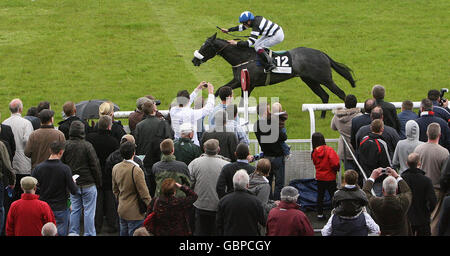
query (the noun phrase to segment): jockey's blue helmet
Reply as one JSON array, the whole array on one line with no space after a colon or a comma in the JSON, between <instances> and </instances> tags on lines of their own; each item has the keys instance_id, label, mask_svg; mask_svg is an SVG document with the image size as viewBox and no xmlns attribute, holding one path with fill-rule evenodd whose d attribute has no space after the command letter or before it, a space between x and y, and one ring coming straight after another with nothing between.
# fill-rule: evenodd
<instances>
[{"instance_id":1,"label":"jockey's blue helmet","mask_svg":"<svg viewBox=\"0 0 450 256\"><path fill-rule=\"evenodd\" d=\"M243 23L248 21L250 20L254 20L255 16L250 12L249 11L245 11L241 13L239 17L239 23Z\"/></svg>"}]
</instances>

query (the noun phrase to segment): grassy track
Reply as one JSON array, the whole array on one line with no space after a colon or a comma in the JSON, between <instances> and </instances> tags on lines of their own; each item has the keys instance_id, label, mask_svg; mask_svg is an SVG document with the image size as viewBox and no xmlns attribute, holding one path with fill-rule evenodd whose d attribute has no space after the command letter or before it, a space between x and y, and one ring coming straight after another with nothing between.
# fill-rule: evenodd
<instances>
[{"instance_id":1,"label":"grassy track","mask_svg":"<svg viewBox=\"0 0 450 256\"><path fill-rule=\"evenodd\" d=\"M217 31L216 25L227 27L236 25L238 15L244 10L252 10L255 14L265 16L283 26L285 33L285 41L273 49L282 50L303 46L320 49L337 61L347 64L354 70L357 81L357 88L351 88L347 81L334 73L335 82L346 92L356 95L360 103L369 97L371 87L375 84L383 84L387 89L387 101L421 100L431 88L449 87L450 41L450 2L445 0L427 1L353 1L349 0L337 1L316 0L312 1L247 1L159 0L1 0L0 5L0 105L1 121L9 116L8 104L11 99L18 97L22 99L27 109L42 100L49 100L57 114L56 119L61 120L61 106L66 100L79 101L96 98L112 100L124 110L133 110L138 97L151 94L162 100L161 110L166 108L179 89L191 90L202 80L210 81L218 87L231 80L231 70L227 63L218 56L199 67L194 67L191 62L193 51L199 48L205 39ZM257 97L278 97L289 113L288 134L290 138L307 138L309 134L309 119L306 112L301 112L301 103L321 103L300 79L295 78L277 85L256 89L251 95ZM328 128L332 114L328 113L326 120L317 120L317 130L323 131L327 137L338 137ZM338 98L330 93L330 102L340 102ZM223 34L218 34L224 38L231 38Z\"/></svg>"}]
</instances>

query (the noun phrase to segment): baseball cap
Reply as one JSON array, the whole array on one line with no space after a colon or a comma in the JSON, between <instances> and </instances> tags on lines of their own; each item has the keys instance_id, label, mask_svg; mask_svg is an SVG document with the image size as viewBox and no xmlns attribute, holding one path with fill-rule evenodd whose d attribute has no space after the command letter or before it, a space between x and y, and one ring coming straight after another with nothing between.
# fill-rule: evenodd
<instances>
[{"instance_id":1,"label":"baseball cap","mask_svg":"<svg viewBox=\"0 0 450 256\"><path fill-rule=\"evenodd\" d=\"M41 120L41 123L45 123L49 122L54 115L54 111L53 111L49 109L44 109L40 111L38 115L40 120Z\"/></svg>"},{"instance_id":2,"label":"baseball cap","mask_svg":"<svg viewBox=\"0 0 450 256\"><path fill-rule=\"evenodd\" d=\"M219 141L216 139L209 139L204 143L205 153L210 155L215 154L217 154L217 150L219 147Z\"/></svg>"},{"instance_id":3,"label":"baseball cap","mask_svg":"<svg viewBox=\"0 0 450 256\"><path fill-rule=\"evenodd\" d=\"M193 128L191 123L187 122L186 122L180 125L180 131L182 134L185 133L189 133L193 131Z\"/></svg>"}]
</instances>

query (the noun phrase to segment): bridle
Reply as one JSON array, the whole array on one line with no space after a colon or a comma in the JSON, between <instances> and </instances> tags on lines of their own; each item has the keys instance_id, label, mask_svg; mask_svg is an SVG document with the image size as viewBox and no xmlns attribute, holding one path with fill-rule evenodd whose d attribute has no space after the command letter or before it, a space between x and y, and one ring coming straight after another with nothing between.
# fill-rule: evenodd
<instances>
[{"instance_id":1,"label":"bridle","mask_svg":"<svg viewBox=\"0 0 450 256\"><path fill-rule=\"evenodd\" d=\"M213 58L217 55L221 55L221 53L224 49L230 45L230 43L227 43L221 48L217 51L216 51L212 57L208 58L209 59ZM201 55L197 49L194 53L194 56L199 59L203 61L204 56L202 54ZM207 41L204 43L210 46L210 47L215 48L215 45L211 43L208 41Z\"/></svg>"}]
</instances>

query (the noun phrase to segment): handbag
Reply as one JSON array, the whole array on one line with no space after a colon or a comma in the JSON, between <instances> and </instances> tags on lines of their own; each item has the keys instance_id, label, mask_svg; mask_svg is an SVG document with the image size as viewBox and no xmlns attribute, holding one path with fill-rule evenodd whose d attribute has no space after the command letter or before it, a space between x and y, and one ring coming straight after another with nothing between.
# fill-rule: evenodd
<instances>
[{"instance_id":1,"label":"handbag","mask_svg":"<svg viewBox=\"0 0 450 256\"><path fill-rule=\"evenodd\" d=\"M146 203L142 200L136 187L135 181L134 178L134 170L135 166L133 166L132 171L132 180L137 192L136 194L139 210L139 211L141 214L145 214L147 211L147 207Z\"/></svg>"},{"instance_id":2,"label":"handbag","mask_svg":"<svg viewBox=\"0 0 450 256\"><path fill-rule=\"evenodd\" d=\"M154 215L156 215L156 211L155 211L157 203L159 198L156 198L154 202L152 211L145 219L143 225L147 230L149 232L152 234L155 234L155 222L157 217Z\"/></svg>"}]
</instances>

